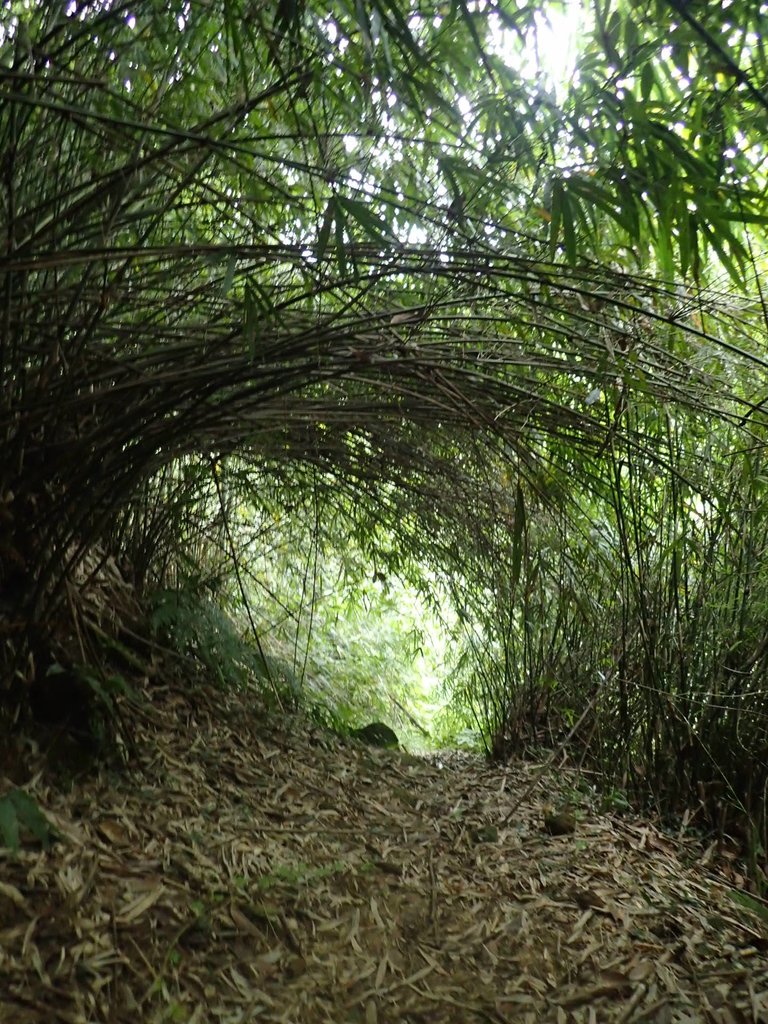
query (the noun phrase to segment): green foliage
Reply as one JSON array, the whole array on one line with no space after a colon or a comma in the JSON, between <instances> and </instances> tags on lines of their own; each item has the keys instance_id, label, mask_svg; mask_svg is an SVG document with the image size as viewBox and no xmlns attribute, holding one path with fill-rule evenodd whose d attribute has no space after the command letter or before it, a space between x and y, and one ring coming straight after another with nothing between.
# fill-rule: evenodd
<instances>
[{"instance_id":1,"label":"green foliage","mask_svg":"<svg viewBox=\"0 0 768 1024\"><path fill-rule=\"evenodd\" d=\"M113 673L100 678L89 666L75 666L74 671L75 677L86 685L92 694L96 705L103 719L114 722L117 716L117 710L115 698L124 698L135 704L140 704L139 695L133 686L119 673Z\"/></svg>"},{"instance_id":2,"label":"green foliage","mask_svg":"<svg viewBox=\"0 0 768 1024\"><path fill-rule=\"evenodd\" d=\"M541 458L534 438L578 431L589 437L596 424L574 397L578 381L589 381L587 393L619 374L659 391L666 387L663 361L625 358L627 323L653 311L683 331L674 294L618 272L618 265L706 282L709 254L739 282L752 275L751 242L765 228L759 148L765 135L766 106L754 84L766 76L753 10L648 17L643 4L615 2L582 18L575 70L567 84L523 71L541 23L537 8L506 5L471 12L463 5L427 13L398 2L334 10L312 3L290 5L276 19L237 0L217 0L191 18L154 3L134 13L84 6L76 17L44 2L11 7L0 37L0 65L9 72L0 94L0 140L10 195L4 276L7 312L0 361L8 387L2 412L13 433L0 493L13 493L19 531L31 505L48 499L48 551L89 542L131 504L144 519L143 556L162 538L169 511L161 505L138 510L154 475L172 469L174 498L184 493L178 464L236 450L264 464L304 464L339 474L348 488L395 483L428 508L459 477L450 457L482 423L524 460ZM31 455L42 425L59 446L47 490ZM36 603L61 567L54 556L24 597Z\"/></svg>"},{"instance_id":3,"label":"green foliage","mask_svg":"<svg viewBox=\"0 0 768 1024\"><path fill-rule=\"evenodd\" d=\"M471 709L491 751L498 757L520 752L538 738L551 747L564 740L582 713L586 712L567 749L577 764L598 768L608 795L622 792L667 814L683 814L704 830L748 833L747 851L756 871L768 828L764 795L768 780L763 684L768 666L764 624L768 608L766 477L762 449L737 451L728 427L704 434L679 414L659 439L659 450L675 472L662 474L642 454L617 448L593 470L604 475L605 488L582 503L582 533L577 532L578 517L571 513L566 534L542 511L529 515L520 575L495 578L493 590L475 602L472 633L464 624L465 646L454 671L453 698ZM513 568L517 563L511 552L505 564Z\"/></svg>"},{"instance_id":4,"label":"green foliage","mask_svg":"<svg viewBox=\"0 0 768 1024\"><path fill-rule=\"evenodd\" d=\"M248 598L260 624L260 632L270 647L293 659L294 669L303 681L305 705L316 720L341 732L378 718L394 724L400 734L424 741L411 720L423 721L429 714L425 699L439 667L439 625L415 590L387 571L386 546L368 555L353 542L343 543L335 531L344 528L344 519L334 518L311 531L282 521L272 526L268 557L261 553L249 560ZM400 571L408 571L407 551L398 552ZM248 551L246 536L242 535L243 548ZM386 545L386 537L380 533L379 539Z\"/></svg>"},{"instance_id":5,"label":"green foliage","mask_svg":"<svg viewBox=\"0 0 768 1024\"><path fill-rule=\"evenodd\" d=\"M96 644L88 651L92 659L87 663L52 662L44 672L41 667L28 687L32 723L39 731L38 739L45 753L48 766L63 775L72 777L91 771L99 757L115 755L131 743L130 728L130 712L142 704L136 688L102 656L100 645ZM118 649L113 643L104 647L113 653Z\"/></svg>"},{"instance_id":6,"label":"green foliage","mask_svg":"<svg viewBox=\"0 0 768 1024\"><path fill-rule=\"evenodd\" d=\"M349 870L343 862L338 860L317 868L304 863L276 865L271 873L261 876L258 880L258 889L262 891L269 891L277 887L286 886L293 888L297 888L312 884L315 880L321 880Z\"/></svg>"},{"instance_id":7,"label":"green foliage","mask_svg":"<svg viewBox=\"0 0 768 1024\"><path fill-rule=\"evenodd\" d=\"M761 919L764 923L768 923L768 908L766 908L765 903L754 898L748 893L741 890L730 890L729 896L733 903L740 907L744 908Z\"/></svg>"},{"instance_id":8,"label":"green foliage","mask_svg":"<svg viewBox=\"0 0 768 1024\"><path fill-rule=\"evenodd\" d=\"M460 686L449 689L450 697L436 715L431 734L432 744L437 749L448 748L480 753L487 749L481 732L470 724L473 720L472 711L473 701L462 692Z\"/></svg>"},{"instance_id":9,"label":"green foliage","mask_svg":"<svg viewBox=\"0 0 768 1024\"><path fill-rule=\"evenodd\" d=\"M241 634L231 617L193 582L189 582L179 589L158 591L153 597L154 604L150 619L153 630L180 653L198 660L207 670L209 679L216 681L224 689L254 686L267 697L276 698L282 709L294 707L301 696L301 685L288 665L264 651L258 637Z\"/></svg>"},{"instance_id":10,"label":"green foliage","mask_svg":"<svg viewBox=\"0 0 768 1024\"><path fill-rule=\"evenodd\" d=\"M55 833L34 799L22 789L15 788L11 790L0 799L0 838L3 844L15 854L21 845L23 830L27 830L46 850L56 837Z\"/></svg>"}]
</instances>

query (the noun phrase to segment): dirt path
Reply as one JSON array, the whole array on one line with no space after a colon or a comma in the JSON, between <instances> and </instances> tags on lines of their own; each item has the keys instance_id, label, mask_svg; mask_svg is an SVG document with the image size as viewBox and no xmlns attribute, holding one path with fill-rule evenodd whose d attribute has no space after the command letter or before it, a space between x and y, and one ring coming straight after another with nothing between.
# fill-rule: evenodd
<instances>
[{"instance_id":1,"label":"dirt path","mask_svg":"<svg viewBox=\"0 0 768 1024\"><path fill-rule=\"evenodd\" d=\"M11 1024L86 1024L285 1022L289 1024L415 1022L768 1022L768 931L764 919L749 912L700 866L683 866L680 849L650 826L581 812L574 833L552 837L542 826L542 804L553 795L554 780L543 778L508 826L501 826L508 809L533 778L533 768L491 770L471 756L424 760L339 742L300 724L271 724L251 714L246 697L198 697L194 703L160 695L138 741L143 771L88 778L64 794L33 780L28 787L57 826L62 840L47 852L28 848L15 859L0 850L0 1022Z\"/></svg>"}]
</instances>

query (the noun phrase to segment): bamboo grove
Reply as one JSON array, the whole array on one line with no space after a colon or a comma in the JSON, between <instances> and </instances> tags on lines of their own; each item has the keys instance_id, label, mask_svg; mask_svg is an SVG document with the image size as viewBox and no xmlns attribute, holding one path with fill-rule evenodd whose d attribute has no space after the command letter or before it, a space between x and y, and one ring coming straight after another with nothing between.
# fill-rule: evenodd
<instances>
[{"instance_id":1,"label":"bamboo grove","mask_svg":"<svg viewBox=\"0 0 768 1024\"><path fill-rule=\"evenodd\" d=\"M379 0L369 5L247 1L8 3L0 14L0 292L0 612L6 720L22 720L34 678L52 660L61 630L78 631L77 594L108 565L139 594L204 576L212 562L243 568L234 511L244 503L260 517L265 551L273 513L337 548L353 535L396 574L429 571L445 581L460 621L452 696L500 757L522 747L531 728L562 736L585 707L590 710L572 741L572 757L665 813L693 807L703 824L746 830L755 864L768 840L766 481L765 151L768 71L760 6L616 0L583 6L570 77L557 81L542 69L547 20L561 25L570 5Z\"/></svg>"}]
</instances>

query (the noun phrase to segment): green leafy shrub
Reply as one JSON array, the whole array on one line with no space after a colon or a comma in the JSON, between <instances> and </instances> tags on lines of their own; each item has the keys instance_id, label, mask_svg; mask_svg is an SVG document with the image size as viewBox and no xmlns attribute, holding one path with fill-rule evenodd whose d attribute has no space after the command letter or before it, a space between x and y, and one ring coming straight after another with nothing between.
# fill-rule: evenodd
<instances>
[{"instance_id":1,"label":"green leafy shrub","mask_svg":"<svg viewBox=\"0 0 768 1024\"><path fill-rule=\"evenodd\" d=\"M286 663L264 651L258 637L243 635L230 615L208 594L203 594L192 582L179 588L160 590L152 596L151 628L180 653L198 660L206 668L208 677L224 688L238 689L255 687L264 694L278 699L282 707L295 707L301 699L301 685Z\"/></svg>"},{"instance_id":2,"label":"green leafy shrub","mask_svg":"<svg viewBox=\"0 0 768 1024\"><path fill-rule=\"evenodd\" d=\"M23 790L17 788L11 790L0 798L0 838L3 844L14 853L18 852L26 831L30 833L46 850L56 838L56 834L45 817L36 801Z\"/></svg>"}]
</instances>

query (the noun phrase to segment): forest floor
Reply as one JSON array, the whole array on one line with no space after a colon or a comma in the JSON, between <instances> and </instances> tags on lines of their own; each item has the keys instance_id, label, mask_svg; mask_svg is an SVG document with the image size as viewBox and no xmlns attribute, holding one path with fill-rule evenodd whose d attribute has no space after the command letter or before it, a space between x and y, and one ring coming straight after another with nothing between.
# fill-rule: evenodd
<instances>
[{"instance_id":1,"label":"forest floor","mask_svg":"<svg viewBox=\"0 0 768 1024\"><path fill-rule=\"evenodd\" d=\"M668 837L650 823L576 807L574 832L552 836L543 825L546 805L568 795L569 776L528 765L489 768L480 757L450 753L422 758L339 740L301 721L255 713L249 696L200 691L186 698L170 691L157 692L136 736L137 762L120 772L104 770L56 788L38 771L26 785L56 828L59 839L48 851L25 844L17 856L0 850L0 1021L4 1024L166 1024L274 1022L346 1024L472 1022L768 1022L768 928L764 906L739 894L737 879L716 873L700 846Z\"/></svg>"}]
</instances>

